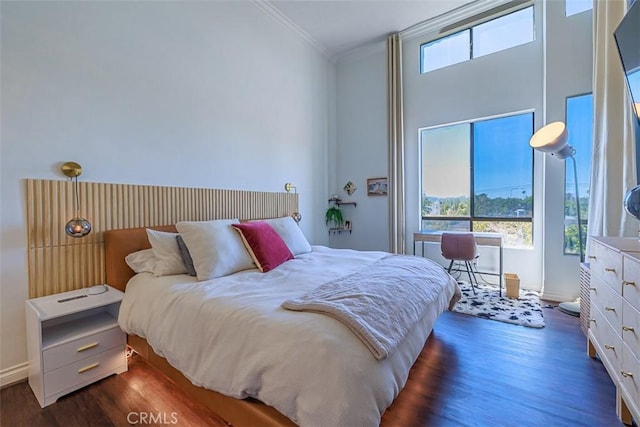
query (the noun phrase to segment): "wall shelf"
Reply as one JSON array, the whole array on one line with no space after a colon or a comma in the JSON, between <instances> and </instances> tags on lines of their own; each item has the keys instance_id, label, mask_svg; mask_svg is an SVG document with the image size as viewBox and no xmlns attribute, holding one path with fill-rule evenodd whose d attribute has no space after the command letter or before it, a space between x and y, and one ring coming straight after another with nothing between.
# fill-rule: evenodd
<instances>
[{"instance_id":1,"label":"wall shelf","mask_svg":"<svg viewBox=\"0 0 640 427\"><path fill-rule=\"evenodd\" d=\"M341 228L329 228L329 234L340 234L343 232L351 234L352 230L352 229L349 228L349 229L343 227Z\"/></svg>"},{"instance_id":2,"label":"wall shelf","mask_svg":"<svg viewBox=\"0 0 640 427\"><path fill-rule=\"evenodd\" d=\"M352 232L352 224L350 220L345 220L343 226L339 227L330 227L328 230L329 235L334 234L340 234L343 232L351 234ZM357 207L357 202L353 201L344 201L339 198L331 197L333 198L328 199L328 202L339 209L341 205ZM332 222L331 225L337 225L336 223Z\"/></svg>"},{"instance_id":3,"label":"wall shelf","mask_svg":"<svg viewBox=\"0 0 640 427\"><path fill-rule=\"evenodd\" d=\"M357 207L357 202L353 201L343 201L340 199L329 199L328 202L333 203L338 206L343 205L352 205L355 207Z\"/></svg>"}]
</instances>

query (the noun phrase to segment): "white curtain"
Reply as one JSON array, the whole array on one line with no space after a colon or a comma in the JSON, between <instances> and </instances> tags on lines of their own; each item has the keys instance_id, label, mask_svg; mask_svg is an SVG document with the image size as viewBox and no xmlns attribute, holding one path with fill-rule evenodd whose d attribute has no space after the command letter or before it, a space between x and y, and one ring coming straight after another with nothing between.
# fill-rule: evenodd
<instances>
[{"instance_id":1,"label":"white curtain","mask_svg":"<svg viewBox=\"0 0 640 427\"><path fill-rule=\"evenodd\" d=\"M627 6L627 0L616 1L594 1L594 74L593 91L594 113L594 128L588 226L588 236L638 236L638 222L625 212L622 202L626 191L636 185L635 153L631 105L613 33L625 13Z\"/></svg>"},{"instance_id":2,"label":"white curtain","mask_svg":"<svg viewBox=\"0 0 640 427\"><path fill-rule=\"evenodd\" d=\"M387 39L387 72L388 132L388 191L389 213L389 252L405 254L404 181L404 146L403 123L402 52L401 47L402 43L399 34L394 34Z\"/></svg>"}]
</instances>

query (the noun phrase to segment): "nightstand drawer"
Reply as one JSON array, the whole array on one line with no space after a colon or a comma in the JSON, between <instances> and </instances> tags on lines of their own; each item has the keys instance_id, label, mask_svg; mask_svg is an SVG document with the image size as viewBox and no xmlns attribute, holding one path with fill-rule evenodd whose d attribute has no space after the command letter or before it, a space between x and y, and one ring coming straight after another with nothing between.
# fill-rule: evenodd
<instances>
[{"instance_id":1,"label":"nightstand drawer","mask_svg":"<svg viewBox=\"0 0 640 427\"><path fill-rule=\"evenodd\" d=\"M44 374L44 392L45 396L50 396L80 384L90 383L99 378L117 372L119 367L126 364L126 357L124 344L120 347L114 348L49 372Z\"/></svg>"},{"instance_id":2,"label":"nightstand drawer","mask_svg":"<svg viewBox=\"0 0 640 427\"><path fill-rule=\"evenodd\" d=\"M121 349L125 344L125 336L121 329L117 326L108 330L86 337L53 347L43 351L43 358L44 372L48 372L58 368L107 350L120 345Z\"/></svg>"}]
</instances>

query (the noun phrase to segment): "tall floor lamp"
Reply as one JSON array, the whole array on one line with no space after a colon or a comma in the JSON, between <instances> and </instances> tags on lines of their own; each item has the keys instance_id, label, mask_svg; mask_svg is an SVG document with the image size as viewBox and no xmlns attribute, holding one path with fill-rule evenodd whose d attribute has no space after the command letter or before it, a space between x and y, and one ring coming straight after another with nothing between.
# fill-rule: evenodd
<instances>
[{"instance_id":1,"label":"tall floor lamp","mask_svg":"<svg viewBox=\"0 0 640 427\"><path fill-rule=\"evenodd\" d=\"M574 156L576 152L575 148L568 144L568 133L565 123L559 121L550 123L539 130L530 138L530 146L539 151L548 153L562 160L571 158L573 165L575 188L578 230L580 262L584 262L583 237L579 197L576 160ZM559 309L564 312L571 315L579 316L580 310L580 303L579 299L574 302L563 302L559 304Z\"/></svg>"}]
</instances>

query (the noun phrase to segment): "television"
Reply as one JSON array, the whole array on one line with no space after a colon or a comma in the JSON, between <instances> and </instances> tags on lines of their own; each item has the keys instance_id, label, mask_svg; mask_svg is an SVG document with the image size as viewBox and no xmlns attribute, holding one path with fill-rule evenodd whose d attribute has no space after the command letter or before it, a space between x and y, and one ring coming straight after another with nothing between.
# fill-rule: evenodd
<instances>
[{"instance_id":1,"label":"television","mask_svg":"<svg viewBox=\"0 0 640 427\"><path fill-rule=\"evenodd\" d=\"M629 9L614 32L615 39L625 75L632 103L632 108L635 118L634 122L636 169L636 183L640 185L640 0L631 0Z\"/></svg>"}]
</instances>

